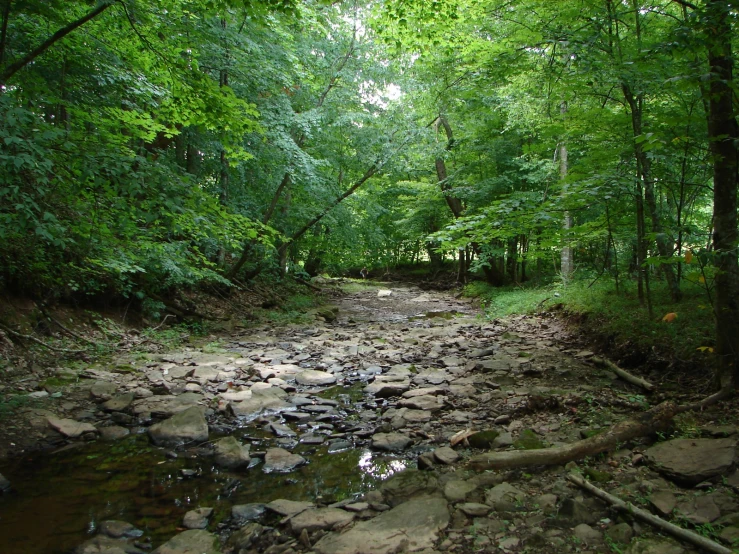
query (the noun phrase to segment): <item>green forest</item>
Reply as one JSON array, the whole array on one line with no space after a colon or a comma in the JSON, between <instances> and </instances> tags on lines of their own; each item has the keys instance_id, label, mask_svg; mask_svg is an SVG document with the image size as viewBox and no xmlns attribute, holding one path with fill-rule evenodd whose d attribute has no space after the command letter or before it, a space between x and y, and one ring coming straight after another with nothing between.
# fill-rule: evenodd
<instances>
[{"instance_id":1,"label":"green forest","mask_svg":"<svg viewBox=\"0 0 739 554\"><path fill-rule=\"evenodd\" d=\"M234 0L4 0L0 33L0 288L47 302L133 302L145 313L160 315L173 291L200 287L239 288L255 279L306 279L320 274L358 276L363 267L376 278L398 269L433 275L444 270L458 283L485 282L489 288L548 286L550 290L594 290L627 300L633 319L669 324L673 317L701 322L690 342L691 356L711 355L723 390L734 386L739 368L739 268L737 264L737 102L732 70L737 11L727 0L588 0L570 1L432 0L350 1Z\"/></svg>"}]
</instances>

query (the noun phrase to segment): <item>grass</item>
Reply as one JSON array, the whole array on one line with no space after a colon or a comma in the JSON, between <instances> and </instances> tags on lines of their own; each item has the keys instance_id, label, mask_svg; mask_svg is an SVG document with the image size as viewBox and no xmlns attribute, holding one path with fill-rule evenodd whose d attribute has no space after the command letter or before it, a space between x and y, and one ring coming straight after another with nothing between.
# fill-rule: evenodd
<instances>
[{"instance_id":1,"label":"grass","mask_svg":"<svg viewBox=\"0 0 739 554\"><path fill-rule=\"evenodd\" d=\"M635 283L623 283L620 292L616 293L613 281L600 280L591 285L591 281L580 280L565 287L560 283L544 286L493 287L476 281L465 288L465 295L480 298L487 317L492 319L517 314L559 309L583 324L583 328L593 332L612 349L628 360L631 351L634 363L642 363L647 357L665 367L669 365L687 366L692 364L708 368L712 365L711 350L714 344L714 321L712 308L702 288L685 280L682 285L684 297L680 303L672 302L662 282L653 283L652 290L653 315L651 319L645 306L640 306ZM678 315L672 322L664 322L663 317L671 312Z\"/></svg>"}]
</instances>

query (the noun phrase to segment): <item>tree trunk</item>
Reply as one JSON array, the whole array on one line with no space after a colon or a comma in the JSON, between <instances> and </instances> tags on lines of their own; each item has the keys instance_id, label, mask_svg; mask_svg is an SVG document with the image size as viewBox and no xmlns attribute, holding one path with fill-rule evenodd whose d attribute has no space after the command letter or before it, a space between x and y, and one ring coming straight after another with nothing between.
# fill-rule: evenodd
<instances>
[{"instance_id":1,"label":"tree trunk","mask_svg":"<svg viewBox=\"0 0 739 554\"><path fill-rule=\"evenodd\" d=\"M563 284L566 286L570 281L574 272L573 250L568 236L573 224L573 220L569 211L564 211L563 226L564 242L561 252L561 273ZM561 195L564 200L567 195L567 189L566 180L568 172L568 151L564 138L558 145L560 177L562 182L562 189ZM562 102L560 106L560 111L563 120L567 112L567 102Z\"/></svg>"},{"instance_id":2,"label":"tree trunk","mask_svg":"<svg viewBox=\"0 0 739 554\"><path fill-rule=\"evenodd\" d=\"M739 388L739 265L737 261L737 173L739 162L736 143L739 138L739 132L732 104L733 84L732 37L730 20L731 4L723 0L708 0L706 7L707 16L708 54L711 76L709 102L709 137L713 161L714 201L714 222L713 245L717 270L715 281L716 356L718 381L721 389Z\"/></svg>"}]
</instances>

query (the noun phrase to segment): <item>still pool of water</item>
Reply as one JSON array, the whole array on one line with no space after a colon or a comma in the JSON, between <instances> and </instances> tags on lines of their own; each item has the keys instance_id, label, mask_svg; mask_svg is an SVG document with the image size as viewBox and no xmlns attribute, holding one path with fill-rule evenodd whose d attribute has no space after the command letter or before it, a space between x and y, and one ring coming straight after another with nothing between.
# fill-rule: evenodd
<instances>
[{"instance_id":1,"label":"still pool of water","mask_svg":"<svg viewBox=\"0 0 739 554\"><path fill-rule=\"evenodd\" d=\"M109 519L124 520L138 527L156 546L176 533L185 513L197 507L214 507L210 528L228 518L233 505L269 501L279 498L314 501L317 497L334 501L363 494L394 473L407 467L405 460L379 456L369 450L355 449L329 454L325 447L296 447L295 452L306 457L310 463L288 474L264 474L260 465L241 471L225 471L213 466L212 458L181 455L175 459L165 458L165 451L151 446L145 435L138 435L113 443L98 442L51 454L41 453L0 463L0 472L11 480L13 491L0 496L0 554L67 554L93 534L99 522ZM195 473L190 478L182 475L186 473Z\"/></svg>"}]
</instances>

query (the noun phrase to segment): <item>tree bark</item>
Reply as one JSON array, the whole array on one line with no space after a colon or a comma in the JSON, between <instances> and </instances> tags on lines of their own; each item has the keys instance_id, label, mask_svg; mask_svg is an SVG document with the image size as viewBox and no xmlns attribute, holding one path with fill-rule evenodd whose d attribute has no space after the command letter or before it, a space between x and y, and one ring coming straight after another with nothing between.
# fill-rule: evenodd
<instances>
[{"instance_id":1,"label":"tree bark","mask_svg":"<svg viewBox=\"0 0 739 554\"><path fill-rule=\"evenodd\" d=\"M561 251L561 273L563 284L566 286L570 281L574 272L573 250L568 235L573 225L573 220L570 212L565 210L563 220L564 244ZM567 189L566 180L568 172L568 151L566 142L563 138L559 145L559 160L560 178L562 182L562 190L561 195L564 200L567 195ZM560 106L560 111L563 120L567 112L567 102L562 102Z\"/></svg>"},{"instance_id":2,"label":"tree bark","mask_svg":"<svg viewBox=\"0 0 739 554\"><path fill-rule=\"evenodd\" d=\"M739 138L739 131L732 103L733 85L733 66L731 40L730 4L724 0L708 0L706 6L708 45L708 56L710 68L709 119L709 138L713 160L714 202L714 223L713 244L716 266L718 270L715 280L715 297L716 343L715 350L717 377L721 389L739 388L739 288L739 265L737 259L737 171L739 167L739 158L736 145Z\"/></svg>"}]
</instances>

